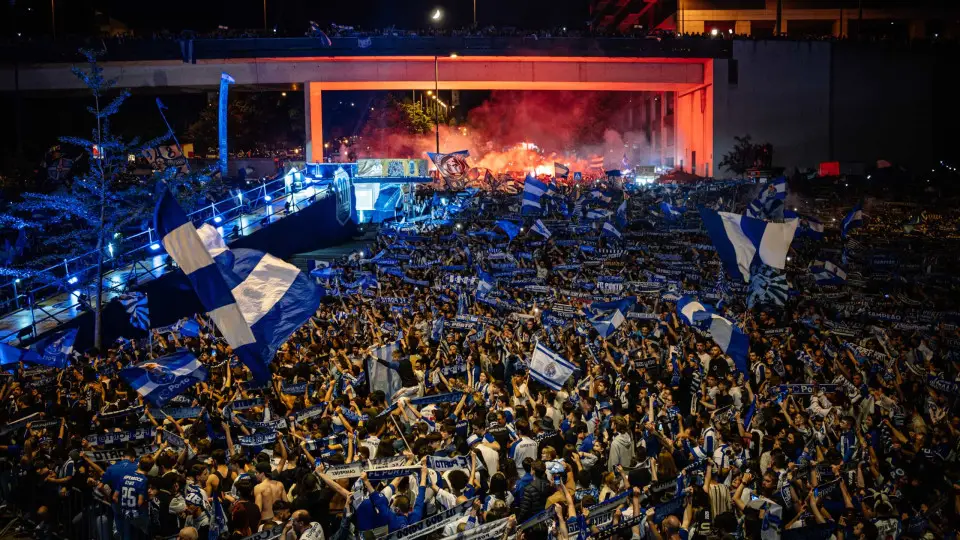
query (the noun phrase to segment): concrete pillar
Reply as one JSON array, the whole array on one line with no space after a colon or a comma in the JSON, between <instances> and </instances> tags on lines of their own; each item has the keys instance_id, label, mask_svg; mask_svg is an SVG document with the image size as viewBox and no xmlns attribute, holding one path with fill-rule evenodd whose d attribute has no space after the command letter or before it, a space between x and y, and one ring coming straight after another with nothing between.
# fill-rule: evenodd
<instances>
[{"instance_id":1,"label":"concrete pillar","mask_svg":"<svg viewBox=\"0 0 960 540\"><path fill-rule=\"evenodd\" d=\"M909 22L908 30L910 39L913 40L921 40L926 38L925 20L913 20Z\"/></svg>"},{"instance_id":2,"label":"concrete pillar","mask_svg":"<svg viewBox=\"0 0 960 540\"><path fill-rule=\"evenodd\" d=\"M735 22L735 34L740 35L751 35L751 21L741 21L739 20Z\"/></svg>"},{"instance_id":3,"label":"concrete pillar","mask_svg":"<svg viewBox=\"0 0 960 540\"><path fill-rule=\"evenodd\" d=\"M661 167L665 166L665 161L667 145L667 135L665 127L665 118L667 109L666 102L666 92L660 92L658 96L660 99L653 104L659 103L660 107L659 122L659 143L660 163Z\"/></svg>"},{"instance_id":4,"label":"concrete pillar","mask_svg":"<svg viewBox=\"0 0 960 540\"><path fill-rule=\"evenodd\" d=\"M306 125L305 130L306 148L305 157L308 161L318 163L323 162L323 148L322 103L321 87L319 83L311 82L305 82L304 87L305 106L304 113Z\"/></svg>"},{"instance_id":5,"label":"concrete pillar","mask_svg":"<svg viewBox=\"0 0 960 540\"><path fill-rule=\"evenodd\" d=\"M657 122L657 117L656 108L657 102L654 98L660 94L650 93L648 98L644 102L644 107L647 118L647 129L648 139L651 145L652 149L656 149L659 145L656 139L658 136L658 132L655 126L655 122Z\"/></svg>"},{"instance_id":6,"label":"concrete pillar","mask_svg":"<svg viewBox=\"0 0 960 540\"><path fill-rule=\"evenodd\" d=\"M841 9L841 18L833 22L833 28L832 33L834 37L841 38L849 35L849 18L847 13L844 13Z\"/></svg>"}]
</instances>

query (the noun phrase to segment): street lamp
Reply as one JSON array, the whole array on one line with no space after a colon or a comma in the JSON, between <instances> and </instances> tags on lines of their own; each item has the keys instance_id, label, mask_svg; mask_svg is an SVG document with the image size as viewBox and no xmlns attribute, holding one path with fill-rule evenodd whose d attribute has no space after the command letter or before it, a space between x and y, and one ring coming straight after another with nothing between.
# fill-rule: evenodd
<instances>
[{"instance_id":1,"label":"street lamp","mask_svg":"<svg viewBox=\"0 0 960 540\"><path fill-rule=\"evenodd\" d=\"M435 129L436 153L439 154L440 152L439 117L439 107L435 107ZM438 60L438 56L435 54L435 80L434 99L437 99L439 92L439 79ZM440 14L440 10L438 8L434 18L436 20L438 15Z\"/></svg>"}]
</instances>

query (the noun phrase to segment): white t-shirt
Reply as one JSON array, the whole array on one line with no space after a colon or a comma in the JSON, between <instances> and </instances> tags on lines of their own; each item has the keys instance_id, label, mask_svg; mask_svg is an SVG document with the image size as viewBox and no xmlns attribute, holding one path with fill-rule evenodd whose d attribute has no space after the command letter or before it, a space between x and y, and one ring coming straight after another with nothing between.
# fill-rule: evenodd
<instances>
[{"instance_id":1,"label":"white t-shirt","mask_svg":"<svg viewBox=\"0 0 960 540\"><path fill-rule=\"evenodd\" d=\"M311 522L310 528L306 530L300 535L299 540L325 540L325 536L322 528L319 523Z\"/></svg>"},{"instance_id":2,"label":"white t-shirt","mask_svg":"<svg viewBox=\"0 0 960 540\"><path fill-rule=\"evenodd\" d=\"M486 468L489 473L492 474L496 473L499 469L499 455L497 451L489 447L479 443L476 447L478 450Z\"/></svg>"}]
</instances>

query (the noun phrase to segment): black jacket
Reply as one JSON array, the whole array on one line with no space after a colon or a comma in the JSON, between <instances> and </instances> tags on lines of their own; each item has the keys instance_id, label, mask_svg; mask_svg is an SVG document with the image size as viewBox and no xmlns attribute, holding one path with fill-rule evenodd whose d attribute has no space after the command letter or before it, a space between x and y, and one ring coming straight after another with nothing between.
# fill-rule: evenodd
<instances>
[{"instance_id":1,"label":"black jacket","mask_svg":"<svg viewBox=\"0 0 960 540\"><path fill-rule=\"evenodd\" d=\"M545 478L534 477L533 481L524 488L523 495L518 508L518 522L521 523L545 509L548 497L554 493L555 489Z\"/></svg>"}]
</instances>

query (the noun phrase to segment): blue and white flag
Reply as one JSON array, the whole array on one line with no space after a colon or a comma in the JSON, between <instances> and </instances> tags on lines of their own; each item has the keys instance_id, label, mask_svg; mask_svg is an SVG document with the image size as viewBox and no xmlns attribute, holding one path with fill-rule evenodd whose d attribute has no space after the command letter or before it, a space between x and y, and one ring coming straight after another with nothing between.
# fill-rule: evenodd
<instances>
[{"instance_id":1,"label":"blue and white flag","mask_svg":"<svg viewBox=\"0 0 960 540\"><path fill-rule=\"evenodd\" d=\"M606 219L610 217L613 213L609 210L603 209L591 209L587 211L585 218L589 220L597 220Z\"/></svg>"},{"instance_id":2,"label":"blue and white flag","mask_svg":"<svg viewBox=\"0 0 960 540\"><path fill-rule=\"evenodd\" d=\"M855 228L861 227L863 224L863 220L862 203L857 203L842 221L841 237L845 239L849 231Z\"/></svg>"},{"instance_id":3,"label":"blue and white flag","mask_svg":"<svg viewBox=\"0 0 960 540\"><path fill-rule=\"evenodd\" d=\"M829 261L818 261L811 262L810 267L811 274L813 274L817 284L826 285L844 284L847 279L847 275L845 271L837 265Z\"/></svg>"},{"instance_id":4,"label":"blue and white flag","mask_svg":"<svg viewBox=\"0 0 960 540\"><path fill-rule=\"evenodd\" d=\"M703 304L689 296L682 296L677 303L677 311L682 320L687 324L707 331L722 351L732 358L737 368L745 377L749 377L747 357L749 349L749 341L748 336L729 320L715 313L712 307Z\"/></svg>"},{"instance_id":5,"label":"blue and white flag","mask_svg":"<svg viewBox=\"0 0 960 540\"><path fill-rule=\"evenodd\" d=\"M483 297L494 289L496 281L489 273L482 270L478 267L477 272L478 281L477 282L477 290L476 292L478 296Z\"/></svg>"},{"instance_id":6,"label":"blue and white flag","mask_svg":"<svg viewBox=\"0 0 960 540\"><path fill-rule=\"evenodd\" d=\"M668 220L674 220L678 219L686 212L686 208L682 207L675 207L666 201L662 201L659 206L659 208L664 218Z\"/></svg>"},{"instance_id":7,"label":"blue and white flag","mask_svg":"<svg viewBox=\"0 0 960 540\"><path fill-rule=\"evenodd\" d=\"M796 236L801 237L805 236L814 240L822 240L824 236L824 225L818 218L811 216L801 216L799 225Z\"/></svg>"},{"instance_id":8,"label":"blue and white flag","mask_svg":"<svg viewBox=\"0 0 960 540\"><path fill-rule=\"evenodd\" d=\"M511 241L520 233L520 226L510 221L504 220L500 220L495 223L496 227L497 226L508 236Z\"/></svg>"},{"instance_id":9,"label":"blue and white flag","mask_svg":"<svg viewBox=\"0 0 960 540\"><path fill-rule=\"evenodd\" d=\"M31 361L35 363L62 369L67 366L67 361L73 353L73 346L78 333L78 329L74 328L47 338L42 339L34 344L31 348L40 358L34 359L25 358L26 361Z\"/></svg>"},{"instance_id":10,"label":"blue and white flag","mask_svg":"<svg viewBox=\"0 0 960 540\"><path fill-rule=\"evenodd\" d=\"M748 291L747 302L748 307L752 308L757 304L772 304L780 306L784 305L789 295L789 285L785 275L775 269L765 265L754 266L757 270L752 276Z\"/></svg>"},{"instance_id":11,"label":"blue and white flag","mask_svg":"<svg viewBox=\"0 0 960 540\"><path fill-rule=\"evenodd\" d=\"M148 301L145 293L139 292L131 292L119 295L119 299L121 303L130 317L130 324L136 328L146 331L150 328Z\"/></svg>"},{"instance_id":12,"label":"blue and white flag","mask_svg":"<svg viewBox=\"0 0 960 540\"><path fill-rule=\"evenodd\" d=\"M620 300L608 302L594 302L589 307L584 309L589 321L597 331L601 337L606 338L613 334L616 330L624 321L628 312L636 302L636 297L628 297Z\"/></svg>"},{"instance_id":13,"label":"blue and white flag","mask_svg":"<svg viewBox=\"0 0 960 540\"><path fill-rule=\"evenodd\" d=\"M187 351L181 351L170 355L141 363L121 370L119 374L135 390L154 407L161 407L172 398L180 394L198 382L206 380L208 375L207 368L200 363L193 354Z\"/></svg>"},{"instance_id":14,"label":"blue and white flag","mask_svg":"<svg viewBox=\"0 0 960 540\"><path fill-rule=\"evenodd\" d=\"M594 199L598 199L605 203L611 202L612 198L611 196L601 191L601 190L596 189L588 192L588 198Z\"/></svg>"},{"instance_id":15,"label":"blue and white flag","mask_svg":"<svg viewBox=\"0 0 960 540\"><path fill-rule=\"evenodd\" d=\"M188 277L202 304L235 353L250 370L255 380L261 382L270 379L269 365L279 347L317 311L323 291L294 266L268 254L248 249L229 250L214 227L207 225L197 230L169 191L165 191L158 202L155 213L155 228L162 239L164 247Z\"/></svg>"},{"instance_id":16,"label":"blue and white flag","mask_svg":"<svg viewBox=\"0 0 960 540\"><path fill-rule=\"evenodd\" d=\"M541 212L541 200L543 196L548 190L548 185L538 180L529 173L525 179L522 197L521 214L537 214Z\"/></svg>"},{"instance_id":17,"label":"blue and white flag","mask_svg":"<svg viewBox=\"0 0 960 540\"><path fill-rule=\"evenodd\" d=\"M570 171L569 167L559 163L555 162L554 167L555 172L554 176L559 179L561 178L565 179L568 178Z\"/></svg>"},{"instance_id":18,"label":"blue and white flag","mask_svg":"<svg viewBox=\"0 0 960 540\"><path fill-rule=\"evenodd\" d=\"M708 233L727 272L733 277L741 277L744 282L749 282L751 274L751 266L758 262L781 270L785 267L787 253L798 225L798 219L787 220L782 223L774 223L737 214L721 212L701 207L700 213Z\"/></svg>"},{"instance_id":19,"label":"blue and white flag","mask_svg":"<svg viewBox=\"0 0 960 540\"><path fill-rule=\"evenodd\" d=\"M627 207L627 202L625 199L619 206L616 211L616 224L620 229L624 229L628 226Z\"/></svg>"},{"instance_id":20,"label":"blue and white flag","mask_svg":"<svg viewBox=\"0 0 960 540\"><path fill-rule=\"evenodd\" d=\"M623 240L622 233L615 228L613 224L608 221L604 223L601 232L601 236L609 237L614 238L618 240Z\"/></svg>"},{"instance_id":21,"label":"blue and white flag","mask_svg":"<svg viewBox=\"0 0 960 540\"><path fill-rule=\"evenodd\" d=\"M208 540L218 540L222 538L227 538L229 530L227 517L222 505L219 492L212 500L211 519L210 518Z\"/></svg>"},{"instance_id":22,"label":"blue and white flag","mask_svg":"<svg viewBox=\"0 0 960 540\"><path fill-rule=\"evenodd\" d=\"M747 208L746 215L753 218L781 220L784 219L784 203L787 193L787 183L785 178L781 177L774 180L761 190L757 197Z\"/></svg>"},{"instance_id":23,"label":"blue and white flag","mask_svg":"<svg viewBox=\"0 0 960 540\"><path fill-rule=\"evenodd\" d=\"M372 357L367 360L367 367L366 371L369 376L369 381L370 391L382 390L389 401L392 397L402 387L400 376L396 370L384 365L376 360L379 360L387 364L394 362L394 355L399 348L399 342L395 342L375 349L371 353Z\"/></svg>"},{"instance_id":24,"label":"blue and white flag","mask_svg":"<svg viewBox=\"0 0 960 540\"><path fill-rule=\"evenodd\" d=\"M0 343L0 366L6 366L16 364L20 362L31 362L36 363L43 358L33 350L27 350L12 346L4 343Z\"/></svg>"},{"instance_id":25,"label":"blue and white flag","mask_svg":"<svg viewBox=\"0 0 960 540\"><path fill-rule=\"evenodd\" d=\"M538 381L548 387L554 390L560 390L567 380L576 370L575 366L564 359L559 355L548 348L543 344L538 342L532 355L529 364L529 371L531 376Z\"/></svg>"},{"instance_id":26,"label":"blue and white flag","mask_svg":"<svg viewBox=\"0 0 960 540\"><path fill-rule=\"evenodd\" d=\"M544 238L548 239L553 235L549 230L543 223L539 218L532 227L532 231L537 233L544 237Z\"/></svg>"}]
</instances>

